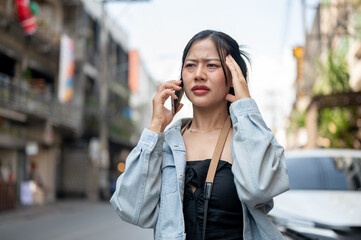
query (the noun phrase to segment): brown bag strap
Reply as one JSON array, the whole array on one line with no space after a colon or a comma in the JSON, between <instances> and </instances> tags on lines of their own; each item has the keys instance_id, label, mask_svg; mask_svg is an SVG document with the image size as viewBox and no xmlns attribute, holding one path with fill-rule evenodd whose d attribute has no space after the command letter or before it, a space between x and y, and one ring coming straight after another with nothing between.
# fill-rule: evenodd
<instances>
[{"instance_id":1,"label":"brown bag strap","mask_svg":"<svg viewBox=\"0 0 361 240\"><path fill-rule=\"evenodd\" d=\"M204 187L204 207L203 228L203 240L205 239L205 234L207 218L208 204L209 200L211 196L212 188L214 179L218 164L219 161L228 135L231 125L230 117L228 115L223 126L219 137L212 157L208 171L205 184Z\"/></svg>"},{"instance_id":2,"label":"brown bag strap","mask_svg":"<svg viewBox=\"0 0 361 240\"><path fill-rule=\"evenodd\" d=\"M213 183L215 174L216 172L217 166L221 156L226 140L231 126L231 122L229 116L228 116L224 124L219 137L213 154L208 171L206 179L206 183Z\"/></svg>"}]
</instances>

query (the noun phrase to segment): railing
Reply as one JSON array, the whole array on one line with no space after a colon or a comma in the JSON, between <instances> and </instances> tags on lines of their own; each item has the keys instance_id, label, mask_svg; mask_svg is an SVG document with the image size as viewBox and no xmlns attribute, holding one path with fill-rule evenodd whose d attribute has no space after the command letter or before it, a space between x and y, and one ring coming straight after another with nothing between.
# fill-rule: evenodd
<instances>
[{"instance_id":1,"label":"railing","mask_svg":"<svg viewBox=\"0 0 361 240\"><path fill-rule=\"evenodd\" d=\"M53 96L47 96L41 93L37 93L31 89L25 86L18 84L12 83L9 76L0 73L0 106L34 116L46 119L49 119L56 124L72 128L75 130L79 127L81 119L80 112L78 108L72 105L59 103Z\"/></svg>"}]
</instances>

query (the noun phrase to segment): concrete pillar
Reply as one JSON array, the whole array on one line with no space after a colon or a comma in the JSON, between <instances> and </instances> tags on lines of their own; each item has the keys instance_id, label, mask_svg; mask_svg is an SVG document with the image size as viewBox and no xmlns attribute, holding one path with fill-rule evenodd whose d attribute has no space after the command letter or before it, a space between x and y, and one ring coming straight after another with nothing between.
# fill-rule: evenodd
<instances>
[{"instance_id":1,"label":"concrete pillar","mask_svg":"<svg viewBox=\"0 0 361 240\"><path fill-rule=\"evenodd\" d=\"M314 102L313 101L307 110L306 115L306 119L307 139L307 143L305 148L309 149L318 147L316 142L317 140L318 124L317 119L318 121L318 108L316 103Z\"/></svg>"}]
</instances>

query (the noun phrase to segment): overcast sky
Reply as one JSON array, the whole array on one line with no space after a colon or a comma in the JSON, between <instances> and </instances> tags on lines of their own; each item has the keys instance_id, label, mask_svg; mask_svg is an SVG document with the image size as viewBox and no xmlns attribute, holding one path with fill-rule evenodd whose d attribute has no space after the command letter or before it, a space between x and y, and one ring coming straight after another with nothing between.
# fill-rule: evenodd
<instances>
[{"instance_id":1,"label":"overcast sky","mask_svg":"<svg viewBox=\"0 0 361 240\"><path fill-rule=\"evenodd\" d=\"M291 109L295 94L293 87L296 72L294 59L292 55L292 48L304 43L301 0L225 0L221 1L211 0L153 0L148 2L138 3L107 3L107 10L116 22L128 33L129 49L138 49L144 64L151 75L158 81L165 81L179 78L182 52L185 45L194 34L205 29L211 29L223 31L233 37L240 44L246 46L245 50L251 55L252 65L250 81L250 89L252 97L256 100L268 125L273 128L286 127L286 119ZM308 0L306 14L307 28L311 26L315 11L314 7L320 0ZM190 114L184 110L184 115Z\"/></svg>"}]
</instances>

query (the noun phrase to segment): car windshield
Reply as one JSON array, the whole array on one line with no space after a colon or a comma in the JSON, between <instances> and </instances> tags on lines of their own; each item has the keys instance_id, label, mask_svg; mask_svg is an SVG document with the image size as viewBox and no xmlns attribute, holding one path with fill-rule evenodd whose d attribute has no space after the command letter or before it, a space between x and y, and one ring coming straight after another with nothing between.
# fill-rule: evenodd
<instances>
[{"instance_id":1,"label":"car windshield","mask_svg":"<svg viewBox=\"0 0 361 240\"><path fill-rule=\"evenodd\" d=\"M290 188L294 190L361 190L361 158L348 158L340 157L336 158L326 157L293 157L287 159L287 166L290 183Z\"/></svg>"}]
</instances>

